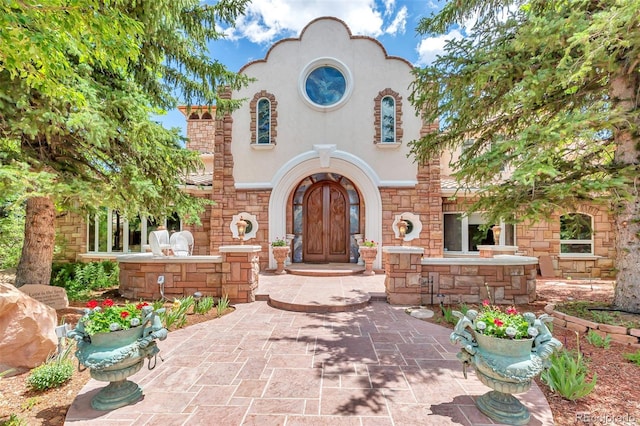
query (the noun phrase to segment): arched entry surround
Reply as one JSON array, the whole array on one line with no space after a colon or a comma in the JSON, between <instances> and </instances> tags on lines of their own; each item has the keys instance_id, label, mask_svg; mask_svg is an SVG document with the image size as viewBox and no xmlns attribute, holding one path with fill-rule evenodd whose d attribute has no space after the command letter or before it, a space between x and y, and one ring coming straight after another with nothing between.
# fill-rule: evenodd
<instances>
[{"instance_id":1,"label":"arched entry surround","mask_svg":"<svg viewBox=\"0 0 640 426\"><path fill-rule=\"evenodd\" d=\"M296 188L300 181L310 175L317 173L337 173L349 178L359 190L364 204L364 213L365 221L364 238L380 242L382 238L382 202L379 191L379 179L376 173L368 164L358 157L343 151L336 150L334 145L314 146L314 151L309 151L293 158L283 165L275 175L271 183L273 188L269 203L269 242L286 234L286 212L289 196ZM374 268L381 268L381 250L378 250L378 255L374 264ZM276 268L276 263L270 250L269 255L269 268Z\"/></svg>"}]
</instances>

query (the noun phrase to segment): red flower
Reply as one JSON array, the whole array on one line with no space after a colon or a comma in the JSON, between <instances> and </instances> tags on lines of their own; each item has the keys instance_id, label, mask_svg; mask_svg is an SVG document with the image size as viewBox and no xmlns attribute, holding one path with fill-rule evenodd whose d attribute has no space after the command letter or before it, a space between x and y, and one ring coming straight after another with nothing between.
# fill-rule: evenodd
<instances>
[{"instance_id":1,"label":"red flower","mask_svg":"<svg viewBox=\"0 0 640 426\"><path fill-rule=\"evenodd\" d=\"M130 315L129 312L125 311L122 311L120 314L121 318L125 319Z\"/></svg>"},{"instance_id":2,"label":"red flower","mask_svg":"<svg viewBox=\"0 0 640 426\"><path fill-rule=\"evenodd\" d=\"M483 300L482 304L485 308L486 307L490 305L490 301L488 299L484 299L486 300Z\"/></svg>"},{"instance_id":3,"label":"red flower","mask_svg":"<svg viewBox=\"0 0 640 426\"><path fill-rule=\"evenodd\" d=\"M498 327L502 327L504 325L503 320L502 322L499 318L495 318L493 322L494 322L494 324Z\"/></svg>"},{"instance_id":4,"label":"red flower","mask_svg":"<svg viewBox=\"0 0 640 426\"><path fill-rule=\"evenodd\" d=\"M147 302L143 302L138 304L137 303L136 308L137 310L141 310L144 306L148 306L149 304Z\"/></svg>"},{"instance_id":5,"label":"red flower","mask_svg":"<svg viewBox=\"0 0 640 426\"><path fill-rule=\"evenodd\" d=\"M105 299L102 304L106 307L112 307L114 304L113 300L111 299Z\"/></svg>"},{"instance_id":6,"label":"red flower","mask_svg":"<svg viewBox=\"0 0 640 426\"><path fill-rule=\"evenodd\" d=\"M517 315L518 313L516 308L514 307L510 307L506 309L506 313L510 315Z\"/></svg>"},{"instance_id":7,"label":"red flower","mask_svg":"<svg viewBox=\"0 0 640 426\"><path fill-rule=\"evenodd\" d=\"M93 309L98 306L98 302L95 300L90 300L86 305L88 308Z\"/></svg>"}]
</instances>

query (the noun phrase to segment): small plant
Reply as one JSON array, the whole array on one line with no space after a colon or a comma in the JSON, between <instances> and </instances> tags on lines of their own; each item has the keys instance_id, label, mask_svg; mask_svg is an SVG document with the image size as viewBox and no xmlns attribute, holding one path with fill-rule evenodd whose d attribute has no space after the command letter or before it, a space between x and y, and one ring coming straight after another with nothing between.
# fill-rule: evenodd
<instances>
[{"instance_id":1,"label":"small plant","mask_svg":"<svg viewBox=\"0 0 640 426\"><path fill-rule=\"evenodd\" d=\"M285 247L286 245L286 240L278 237L275 240L271 242L271 246L274 247Z\"/></svg>"},{"instance_id":2,"label":"small plant","mask_svg":"<svg viewBox=\"0 0 640 426\"><path fill-rule=\"evenodd\" d=\"M613 315L607 312L601 311L593 310L590 311L591 315L595 322L602 324L615 324L619 319L619 315L613 314Z\"/></svg>"},{"instance_id":3,"label":"small plant","mask_svg":"<svg viewBox=\"0 0 640 426\"><path fill-rule=\"evenodd\" d=\"M377 243L375 241L371 240L364 240L362 244L361 245L365 247L376 247L377 245Z\"/></svg>"},{"instance_id":4,"label":"small plant","mask_svg":"<svg viewBox=\"0 0 640 426\"><path fill-rule=\"evenodd\" d=\"M104 333L127 329L141 325L143 313L141 309L149 304L145 302L134 304L129 303L124 306L115 306L112 299L105 299L100 305L96 300L92 300L87 303L86 314L80 320L83 324L85 332L89 335L93 335L97 333Z\"/></svg>"},{"instance_id":5,"label":"small plant","mask_svg":"<svg viewBox=\"0 0 640 426\"><path fill-rule=\"evenodd\" d=\"M448 323L452 325L456 325L458 321L457 317L453 315L453 308L449 307L444 307L443 305L442 310L443 318L446 323Z\"/></svg>"},{"instance_id":6,"label":"small plant","mask_svg":"<svg viewBox=\"0 0 640 426\"><path fill-rule=\"evenodd\" d=\"M228 295L224 294L218 301L216 308L218 317L222 316L226 310L229 306L229 302Z\"/></svg>"},{"instance_id":7,"label":"small plant","mask_svg":"<svg viewBox=\"0 0 640 426\"><path fill-rule=\"evenodd\" d=\"M181 328L187 323L187 314L194 304L194 298L190 296L182 299L175 299L171 307L160 314L162 320L166 328Z\"/></svg>"},{"instance_id":8,"label":"small plant","mask_svg":"<svg viewBox=\"0 0 640 426\"><path fill-rule=\"evenodd\" d=\"M573 401L581 398L589 394L594 388L598 377L595 373L591 382L587 381L588 367L579 349L579 337L577 332L578 346L575 352L564 349L553 353L550 358L550 367L542 372L540 377L545 384L554 392L560 394L563 398Z\"/></svg>"},{"instance_id":9,"label":"small plant","mask_svg":"<svg viewBox=\"0 0 640 426\"><path fill-rule=\"evenodd\" d=\"M586 340L593 346L606 349L610 349L611 338L608 334L604 337L597 333L593 330L590 330L586 336Z\"/></svg>"},{"instance_id":10,"label":"small plant","mask_svg":"<svg viewBox=\"0 0 640 426\"><path fill-rule=\"evenodd\" d=\"M11 414L8 419L9 420L2 421L0 422L0 426L25 426L28 424L24 420L20 418L15 414Z\"/></svg>"},{"instance_id":11,"label":"small plant","mask_svg":"<svg viewBox=\"0 0 640 426\"><path fill-rule=\"evenodd\" d=\"M625 359L639 366L640 366L640 350L633 353L625 353L623 356Z\"/></svg>"},{"instance_id":12,"label":"small plant","mask_svg":"<svg viewBox=\"0 0 640 426\"><path fill-rule=\"evenodd\" d=\"M197 314L206 314L212 309L214 305L214 301L213 297L207 296L208 297L203 297L196 302L195 301L194 308L194 313Z\"/></svg>"},{"instance_id":13,"label":"small plant","mask_svg":"<svg viewBox=\"0 0 640 426\"><path fill-rule=\"evenodd\" d=\"M26 382L29 387L35 390L42 391L60 386L66 382L72 377L75 370L74 364L69 357L72 346L68 345L65 351L48 359L45 363L33 369L27 378Z\"/></svg>"},{"instance_id":14,"label":"small plant","mask_svg":"<svg viewBox=\"0 0 640 426\"><path fill-rule=\"evenodd\" d=\"M29 398L22 403L21 407L23 411L32 409L32 408L38 404L38 402L39 402L37 397L32 397L30 398Z\"/></svg>"}]
</instances>

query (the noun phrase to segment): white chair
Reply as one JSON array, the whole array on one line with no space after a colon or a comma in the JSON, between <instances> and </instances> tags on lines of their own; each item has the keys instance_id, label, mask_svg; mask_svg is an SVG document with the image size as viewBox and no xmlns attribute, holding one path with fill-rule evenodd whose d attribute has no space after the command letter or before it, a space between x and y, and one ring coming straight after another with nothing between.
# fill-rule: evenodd
<instances>
[{"instance_id":1,"label":"white chair","mask_svg":"<svg viewBox=\"0 0 640 426\"><path fill-rule=\"evenodd\" d=\"M156 231L152 231L149 236L149 242L152 252L154 256L161 256L165 255L164 250L171 248L169 234L167 230L160 230Z\"/></svg>"},{"instance_id":2,"label":"white chair","mask_svg":"<svg viewBox=\"0 0 640 426\"><path fill-rule=\"evenodd\" d=\"M183 236L183 232L177 232L172 234L170 238L170 243L171 249L174 255L182 257L190 255L189 248L189 244L188 240L184 234Z\"/></svg>"}]
</instances>

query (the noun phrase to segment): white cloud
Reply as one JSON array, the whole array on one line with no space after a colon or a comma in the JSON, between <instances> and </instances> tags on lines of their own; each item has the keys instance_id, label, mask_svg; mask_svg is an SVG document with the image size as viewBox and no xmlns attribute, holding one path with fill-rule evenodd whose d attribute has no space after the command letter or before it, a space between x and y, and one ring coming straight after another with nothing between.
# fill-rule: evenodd
<instances>
[{"instance_id":1,"label":"white cloud","mask_svg":"<svg viewBox=\"0 0 640 426\"><path fill-rule=\"evenodd\" d=\"M384 32L391 35L401 34L405 33L407 18L407 9L404 5L397 14L393 21L389 25Z\"/></svg>"},{"instance_id":2,"label":"white cloud","mask_svg":"<svg viewBox=\"0 0 640 426\"><path fill-rule=\"evenodd\" d=\"M458 39L462 39L463 37L462 33L458 30L453 30L447 34L435 37L431 37L421 40L416 49L419 56L417 64L421 66L431 64L436 58L436 56L443 53L445 44L449 40Z\"/></svg>"},{"instance_id":3,"label":"white cloud","mask_svg":"<svg viewBox=\"0 0 640 426\"><path fill-rule=\"evenodd\" d=\"M304 27L312 20L324 16L333 16L343 20L354 34L376 37L385 33L390 34L404 33L407 15L407 10L404 5L395 15L396 0L257 0L253 0L248 6L246 14L237 19L235 28L230 28L225 31L228 40L235 40L243 38L255 43L266 44L285 37L297 36Z\"/></svg>"}]
</instances>

